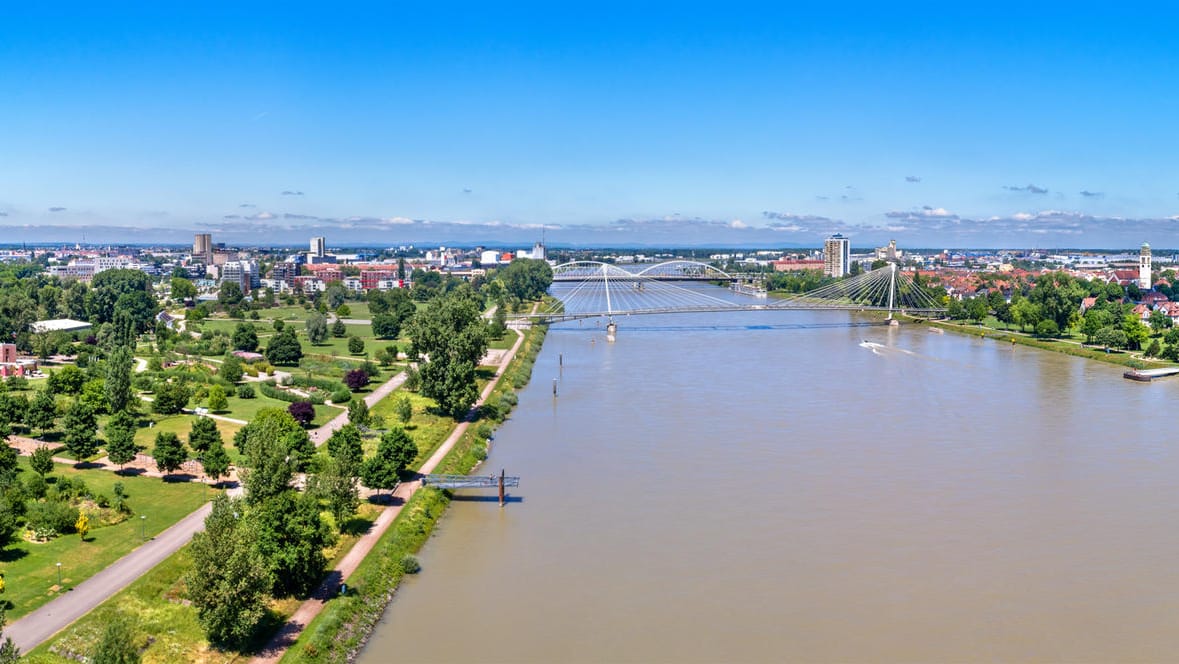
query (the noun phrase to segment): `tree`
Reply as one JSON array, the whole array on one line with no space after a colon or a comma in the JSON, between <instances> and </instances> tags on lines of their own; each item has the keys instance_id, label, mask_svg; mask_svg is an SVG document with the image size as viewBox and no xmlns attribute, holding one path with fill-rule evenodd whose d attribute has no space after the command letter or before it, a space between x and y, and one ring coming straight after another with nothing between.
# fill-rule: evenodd
<instances>
[{"instance_id":1,"label":"tree","mask_svg":"<svg viewBox=\"0 0 1179 664\"><path fill-rule=\"evenodd\" d=\"M1035 329L1035 335L1042 337L1054 337L1059 335L1060 331L1055 320L1051 319L1043 319L1036 324Z\"/></svg>"},{"instance_id":2,"label":"tree","mask_svg":"<svg viewBox=\"0 0 1179 664\"><path fill-rule=\"evenodd\" d=\"M86 378L85 374L76 366L72 365L67 365L55 371L51 371L46 383L46 387L55 394L63 394L74 395L78 394L81 390Z\"/></svg>"},{"instance_id":3,"label":"tree","mask_svg":"<svg viewBox=\"0 0 1179 664\"><path fill-rule=\"evenodd\" d=\"M152 292L152 277L143 271L132 269L113 269L97 273L91 281L91 287L85 298L88 317L93 323L105 323L113 321L117 310L122 310L131 315L132 323L137 331L145 331L156 312L156 304Z\"/></svg>"},{"instance_id":4,"label":"tree","mask_svg":"<svg viewBox=\"0 0 1179 664\"><path fill-rule=\"evenodd\" d=\"M126 409L133 404L132 381L132 370L134 362L131 349L124 346L115 349L107 360L105 376L103 385L107 404L111 413L115 413Z\"/></svg>"},{"instance_id":5,"label":"tree","mask_svg":"<svg viewBox=\"0 0 1179 664\"><path fill-rule=\"evenodd\" d=\"M1126 334L1121 330L1111 325L1100 329L1094 335L1094 343L1107 349L1112 348L1125 348L1127 344Z\"/></svg>"},{"instance_id":6,"label":"tree","mask_svg":"<svg viewBox=\"0 0 1179 664\"><path fill-rule=\"evenodd\" d=\"M314 450L307 433L286 410L275 408L264 408L259 411L252 421L235 435L235 443L246 458L248 469L242 472L243 483L247 491L247 498L252 504L261 502L287 488L296 469L303 470L307 467Z\"/></svg>"},{"instance_id":7,"label":"tree","mask_svg":"<svg viewBox=\"0 0 1179 664\"><path fill-rule=\"evenodd\" d=\"M348 341L348 352L354 355L358 355L364 352L365 345L363 340L356 336L351 336Z\"/></svg>"},{"instance_id":8,"label":"tree","mask_svg":"<svg viewBox=\"0 0 1179 664\"><path fill-rule=\"evenodd\" d=\"M342 338L347 334L347 327L341 319L337 318L331 325L331 333L333 337Z\"/></svg>"},{"instance_id":9,"label":"tree","mask_svg":"<svg viewBox=\"0 0 1179 664\"><path fill-rule=\"evenodd\" d=\"M175 433L169 432L158 432L155 438L155 444L152 453L160 472L166 475L178 470L187 458L187 452L183 443Z\"/></svg>"},{"instance_id":10,"label":"tree","mask_svg":"<svg viewBox=\"0 0 1179 664\"><path fill-rule=\"evenodd\" d=\"M487 329L474 302L458 293L452 293L433 301L410 321L409 332L413 342L413 354L428 358L420 368L422 393L436 400L442 410L457 419L465 415L478 396L475 371L487 348Z\"/></svg>"},{"instance_id":11,"label":"tree","mask_svg":"<svg viewBox=\"0 0 1179 664\"><path fill-rule=\"evenodd\" d=\"M308 401L298 401L290 403L287 410L293 418L303 427L309 426L315 417L315 412L314 405Z\"/></svg>"},{"instance_id":12,"label":"tree","mask_svg":"<svg viewBox=\"0 0 1179 664\"><path fill-rule=\"evenodd\" d=\"M140 450L139 446L134 442L136 430L136 424L134 419L127 411L123 410L115 413L108 421L103 431L106 442L106 451L110 461L122 467L133 460Z\"/></svg>"},{"instance_id":13,"label":"tree","mask_svg":"<svg viewBox=\"0 0 1179 664\"><path fill-rule=\"evenodd\" d=\"M170 282L172 299L179 302L189 299L195 298L197 294L197 290L194 284L188 279L179 277L173 277Z\"/></svg>"},{"instance_id":14,"label":"tree","mask_svg":"<svg viewBox=\"0 0 1179 664\"><path fill-rule=\"evenodd\" d=\"M1103 308L1094 307L1087 310L1082 317L1080 327L1080 331L1085 335L1087 342L1093 342L1096 333L1103 328L1113 325L1115 321L1114 316L1107 310Z\"/></svg>"},{"instance_id":15,"label":"tree","mask_svg":"<svg viewBox=\"0 0 1179 664\"><path fill-rule=\"evenodd\" d=\"M401 321L396 315L387 313L373 315L371 326L374 336L379 338L392 339L396 338L400 333Z\"/></svg>"},{"instance_id":16,"label":"tree","mask_svg":"<svg viewBox=\"0 0 1179 664\"><path fill-rule=\"evenodd\" d=\"M363 444L360 432L356 425L350 423L333 432L326 442L327 449L330 456L339 460L346 466L357 469L363 461Z\"/></svg>"},{"instance_id":17,"label":"tree","mask_svg":"<svg viewBox=\"0 0 1179 664\"><path fill-rule=\"evenodd\" d=\"M269 567L273 581L272 591L276 596L305 595L318 585L328 562L322 550L334 542L334 535L321 517L318 502L314 497L287 489L258 505L250 512L256 535L256 548Z\"/></svg>"},{"instance_id":18,"label":"tree","mask_svg":"<svg viewBox=\"0 0 1179 664\"><path fill-rule=\"evenodd\" d=\"M308 337L311 343L315 345L321 344L327 337L328 329L325 317L319 314L312 314L307 320L305 326Z\"/></svg>"},{"instance_id":19,"label":"tree","mask_svg":"<svg viewBox=\"0 0 1179 664\"><path fill-rule=\"evenodd\" d=\"M222 445L222 439L215 421L208 417L197 417L192 423L188 438L188 446L197 453L203 453L207 451L214 445Z\"/></svg>"},{"instance_id":20,"label":"tree","mask_svg":"<svg viewBox=\"0 0 1179 664\"><path fill-rule=\"evenodd\" d=\"M358 391L368 385L370 381L368 373L362 369L354 369L344 373L344 382L346 386L354 392Z\"/></svg>"},{"instance_id":21,"label":"tree","mask_svg":"<svg viewBox=\"0 0 1179 664\"><path fill-rule=\"evenodd\" d=\"M349 401L348 410L348 421L352 424L358 426L368 426L370 419L370 414L368 406L365 400L361 398L354 398Z\"/></svg>"},{"instance_id":22,"label":"tree","mask_svg":"<svg viewBox=\"0 0 1179 664\"><path fill-rule=\"evenodd\" d=\"M1144 352L1147 357L1156 357L1160 355L1161 351L1161 345L1157 338L1150 341L1151 342Z\"/></svg>"},{"instance_id":23,"label":"tree","mask_svg":"<svg viewBox=\"0 0 1179 664\"><path fill-rule=\"evenodd\" d=\"M252 323L240 322L235 327L232 337L232 344L234 349L250 352L255 351L258 347L259 343L255 328Z\"/></svg>"},{"instance_id":24,"label":"tree","mask_svg":"<svg viewBox=\"0 0 1179 664\"><path fill-rule=\"evenodd\" d=\"M219 384L215 384L210 388L207 402L209 410L216 412L225 411L228 407L228 401L223 387Z\"/></svg>"},{"instance_id":25,"label":"tree","mask_svg":"<svg viewBox=\"0 0 1179 664\"><path fill-rule=\"evenodd\" d=\"M20 651L11 638L7 636L3 636L3 641L0 645L0 664L18 664L21 659ZM0 605L0 629L6 624L6 607Z\"/></svg>"},{"instance_id":26,"label":"tree","mask_svg":"<svg viewBox=\"0 0 1179 664\"><path fill-rule=\"evenodd\" d=\"M65 446L78 461L83 461L93 455L98 450L97 421L93 410L86 404L80 401L74 403L66 412L64 422L65 435L63 441Z\"/></svg>"},{"instance_id":27,"label":"tree","mask_svg":"<svg viewBox=\"0 0 1179 664\"><path fill-rule=\"evenodd\" d=\"M25 422L32 428L38 429L43 435L54 427L58 412L56 402L48 387L39 391L31 403Z\"/></svg>"},{"instance_id":28,"label":"tree","mask_svg":"<svg viewBox=\"0 0 1179 664\"><path fill-rule=\"evenodd\" d=\"M288 326L273 336L265 352L266 360L274 365L287 366L293 366L298 364L302 356L301 346L295 334L294 328Z\"/></svg>"},{"instance_id":29,"label":"tree","mask_svg":"<svg viewBox=\"0 0 1179 664\"><path fill-rule=\"evenodd\" d=\"M399 480L399 473L407 467L419 453L411 437L402 428L393 428L383 435L373 456L365 460L361 469L361 476L366 486L376 490L396 488Z\"/></svg>"},{"instance_id":30,"label":"tree","mask_svg":"<svg viewBox=\"0 0 1179 664\"><path fill-rule=\"evenodd\" d=\"M241 359L231 353L225 356L218 370L218 376L231 383L238 383L244 374Z\"/></svg>"},{"instance_id":31,"label":"tree","mask_svg":"<svg viewBox=\"0 0 1179 664\"><path fill-rule=\"evenodd\" d=\"M224 306L230 306L239 304L242 300L244 296L240 283L231 281L225 281L220 284L218 296L218 303Z\"/></svg>"},{"instance_id":32,"label":"tree","mask_svg":"<svg viewBox=\"0 0 1179 664\"><path fill-rule=\"evenodd\" d=\"M968 317L977 323L981 323L989 313L989 304L986 298L980 297L975 297L967 302L966 307Z\"/></svg>"},{"instance_id":33,"label":"tree","mask_svg":"<svg viewBox=\"0 0 1179 664\"><path fill-rule=\"evenodd\" d=\"M152 405L152 411L159 414L178 414L186 407L191 396L189 389L179 382L169 382L165 381L158 384L155 389Z\"/></svg>"},{"instance_id":34,"label":"tree","mask_svg":"<svg viewBox=\"0 0 1179 664\"><path fill-rule=\"evenodd\" d=\"M53 456L52 452L48 446L43 444L37 446L32 453L30 457L30 466L32 470L42 477L52 472L54 468Z\"/></svg>"},{"instance_id":35,"label":"tree","mask_svg":"<svg viewBox=\"0 0 1179 664\"><path fill-rule=\"evenodd\" d=\"M90 529L90 525L89 520L84 513L80 513L78 518L74 525L75 532L76 532L80 535L80 539L84 542L87 535Z\"/></svg>"},{"instance_id":36,"label":"tree","mask_svg":"<svg viewBox=\"0 0 1179 664\"><path fill-rule=\"evenodd\" d=\"M502 281L507 292L511 295L521 300L535 300L541 298L547 291L552 282L552 270L546 261L535 259L516 259L504 268L497 270L497 278Z\"/></svg>"},{"instance_id":37,"label":"tree","mask_svg":"<svg viewBox=\"0 0 1179 664\"><path fill-rule=\"evenodd\" d=\"M219 437L201 454L200 459L204 473L209 477L213 479L215 483L228 474L230 463L230 459Z\"/></svg>"},{"instance_id":38,"label":"tree","mask_svg":"<svg viewBox=\"0 0 1179 664\"><path fill-rule=\"evenodd\" d=\"M195 534L189 547L193 565L184 576L188 597L198 612L198 619L211 643L217 647L240 648L250 643L267 614L268 593L273 583L269 569L255 545L256 538L250 523L245 518L246 506L239 500L221 495L214 499L211 514L206 518L204 531Z\"/></svg>"},{"instance_id":39,"label":"tree","mask_svg":"<svg viewBox=\"0 0 1179 664\"><path fill-rule=\"evenodd\" d=\"M403 426L407 424L411 421L413 413L413 407L411 399L406 395L401 395L394 403L394 410L399 420Z\"/></svg>"},{"instance_id":40,"label":"tree","mask_svg":"<svg viewBox=\"0 0 1179 664\"><path fill-rule=\"evenodd\" d=\"M327 307L333 310L337 309L344 304L348 292L337 282L329 285L326 289L323 296L327 303Z\"/></svg>"},{"instance_id":41,"label":"tree","mask_svg":"<svg viewBox=\"0 0 1179 664\"><path fill-rule=\"evenodd\" d=\"M89 661L93 664L137 664L141 661L141 657L130 622L126 616L120 613L107 620L100 641L96 644Z\"/></svg>"},{"instance_id":42,"label":"tree","mask_svg":"<svg viewBox=\"0 0 1179 664\"><path fill-rule=\"evenodd\" d=\"M1151 312L1149 320L1149 324L1156 336L1162 334L1163 331L1173 327L1173 319L1161 310L1156 309Z\"/></svg>"},{"instance_id":43,"label":"tree","mask_svg":"<svg viewBox=\"0 0 1179 664\"><path fill-rule=\"evenodd\" d=\"M1129 349L1140 349L1144 343L1148 340L1150 333L1149 328L1134 314L1129 314L1123 317L1121 330L1125 333Z\"/></svg>"},{"instance_id":44,"label":"tree","mask_svg":"<svg viewBox=\"0 0 1179 664\"><path fill-rule=\"evenodd\" d=\"M322 471L309 479L309 493L318 499L326 502L328 510L333 516L338 529L343 530L349 518L355 513L359 506L358 464L350 464L338 458L328 458Z\"/></svg>"}]
</instances>

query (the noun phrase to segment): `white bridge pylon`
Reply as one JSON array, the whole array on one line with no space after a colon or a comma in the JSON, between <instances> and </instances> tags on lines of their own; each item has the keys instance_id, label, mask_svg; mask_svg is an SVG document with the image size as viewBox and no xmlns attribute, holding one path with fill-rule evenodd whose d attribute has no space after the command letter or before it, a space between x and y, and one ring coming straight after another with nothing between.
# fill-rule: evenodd
<instances>
[{"instance_id":1,"label":"white bridge pylon","mask_svg":"<svg viewBox=\"0 0 1179 664\"><path fill-rule=\"evenodd\" d=\"M558 322L567 320L624 315L769 310L867 310L888 311L890 319L895 311L924 315L941 314L945 309L935 297L913 282L912 277L893 264L853 277L838 280L809 292L769 301L762 299L753 304L732 293L685 282L737 281L742 278L709 265L692 261L673 261L632 270L597 261L578 261L555 266L551 293L559 302L551 310L509 317L540 322Z\"/></svg>"}]
</instances>

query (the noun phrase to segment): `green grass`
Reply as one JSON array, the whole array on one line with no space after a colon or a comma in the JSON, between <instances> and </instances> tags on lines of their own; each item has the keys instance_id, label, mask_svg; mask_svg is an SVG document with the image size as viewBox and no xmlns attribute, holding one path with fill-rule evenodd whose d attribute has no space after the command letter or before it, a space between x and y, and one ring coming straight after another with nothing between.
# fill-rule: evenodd
<instances>
[{"instance_id":1,"label":"green grass","mask_svg":"<svg viewBox=\"0 0 1179 664\"><path fill-rule=\"evenodd\" d=\"M279 408L285 411L289 406L289 402L274 399L257 392L254 399L244 399L234 396L228 398L228 409L224 411L217 411L216 415L243 420L247 422L252 421L260 410L267 408ZM321 426L341 412L339 408L323 405L315 405L316 416L312 423L315 426ZM202 402L198 405L207 406L207 402Z\"/></svg>"},{"instance_id":2,"label":"green grass","mask_svg":"<svg viewBox=\"0 0 1179 664\"><path fill-rule=\"evenodd\" d=\"M927 324L954 332L993 339L1004 342L1017 344L1132 368L1151 368L1176 366L1172 363L1161 360L1136 357L1127 352L1113 350L1107 353L1103 348L1083 346L1079 342L1080 338L1075 339L1065 338L1060 339L1040 338L1014 330L999 330L967 322L929 321Z\"/></svg>"},{"instance_id":3,"label":"green grass","mask_svg":"<svg viewBox=\"0 0 1179 664\"><path fill-rule=\"evenodd\" d=\"M82 478L94 495L103 494L111 497L116 481L124 485L133 514L121 523L92 529L85 543L75 534L61 536L46 543L32 543L21 540L0 552L6 587L3 599L10 603L9 619L16 619L58 596L60 592L51 589L57 584L57 562L62 562L63 591L77 585L141 544L141 527L151 538L196 509L215 492L203 484L182 482L170 483L157 478L122 476L106 470L77 470L69 466L57 464L51 477ZM30 474L27 457L20 457L23 478Z\"/></svg>"},{"instance_id":4,"label":"green grass","mask_svg":"<svg viewBox=\"0 0 1179 664\"><path fill-rule=\"evenodd\" d=\"M348 336L357 336L365 342L365 349L371 358L378 347L382 347L391 342L376 340L369 325L360 325L346 324L347 334L343 337L335 337L330 334L331 325L329 323L329 336L320 344L314 345L303 335L299 337L304 353L327 354L362 359L363 355L353 355L347 350Z\"/></svg>"},{"instance_id":5,"label":"green grass","mask_svg":"<svg viewBox=\"0 0 1179 664\"><path fill-rule=\"evenodd\" d=\"M405 429L413 439L418 449L418 455L409 466L416 470L443 443L456 424L452 418L435 413L436 405L434 400L404 389L397 389L370 409L370 413L384 417L387 427L400 424L395 411L394 404L403 394L409 397L413 406L413 415L410 422ZM364 447L366 455L374 454L379 438L365 438Z\"/></svg>"},{"instance_id":6,"label":"green grass","mask_svg":"<svg viewBox=\"0 0 1179 664\"><path fill-rule=\"evenodd\" d=\"M26 655L25 661L37 664L75 664L79 656L87 655L100 638L104 628L116 614L123 614L133 621L136 644L143 646L150 636L152 642L142 656L145 663L185 661L218 664L233 662L241 657L235 653L210 649L193 609L178 599L183 573L193 565L186 546L110 599Z\"/></svg>"}]
</instances>

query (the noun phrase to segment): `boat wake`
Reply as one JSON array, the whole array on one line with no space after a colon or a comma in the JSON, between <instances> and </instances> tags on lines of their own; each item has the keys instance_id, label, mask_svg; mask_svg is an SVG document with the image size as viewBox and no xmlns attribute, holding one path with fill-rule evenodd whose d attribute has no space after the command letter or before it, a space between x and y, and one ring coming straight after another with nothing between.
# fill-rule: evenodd
<instances>
[{"instance_id":1,"label":"boat wake","mask_svg":"<svg viewBox=\"0 0 1179 664\"><path fill-rule=\"evenodd\" d=\"M871 350L876 355L882 355L901 354L913 356L917 356L917 353L904 349L886 345L866 340L863 340L858 346Z\"/></svg>"}]
</instances>

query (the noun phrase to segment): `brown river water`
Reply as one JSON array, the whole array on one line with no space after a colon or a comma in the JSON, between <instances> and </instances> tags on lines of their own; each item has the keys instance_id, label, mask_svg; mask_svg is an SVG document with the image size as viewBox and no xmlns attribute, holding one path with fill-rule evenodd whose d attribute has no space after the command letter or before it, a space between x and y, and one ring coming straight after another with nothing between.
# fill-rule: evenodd
<instances>
[{"instance_id":1,"label":"brown river water","mask_svg":"<svg viewBox=\"0 0 1179 664\"><path fill-rule=\"evenodd\" d=\"M482 474L503 468L522 479L506 508L477 498L456 500L420 556L424 572L402 584L360 662L714 662L1179 661L1179 445L1169 410L1179 396L1179 378L1144 384L1123 380L1119 367L972 337L933 333L923 325L867 326L852 314L833 312L755 312L622 318L615 344L592 321L553 327L516 411L499 431Z\"/></svg>"}]
</instances>

